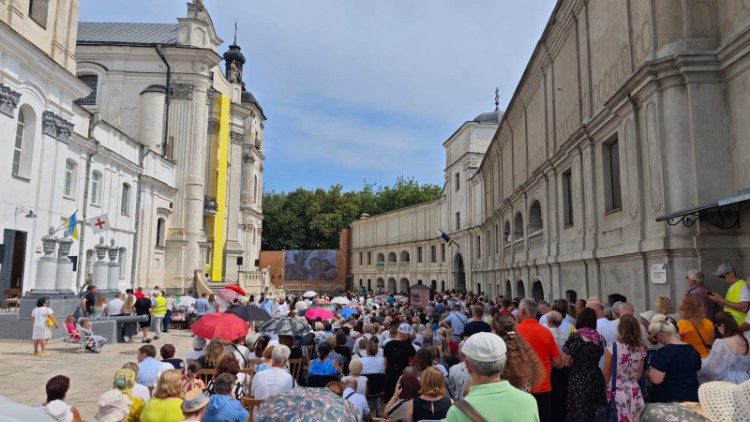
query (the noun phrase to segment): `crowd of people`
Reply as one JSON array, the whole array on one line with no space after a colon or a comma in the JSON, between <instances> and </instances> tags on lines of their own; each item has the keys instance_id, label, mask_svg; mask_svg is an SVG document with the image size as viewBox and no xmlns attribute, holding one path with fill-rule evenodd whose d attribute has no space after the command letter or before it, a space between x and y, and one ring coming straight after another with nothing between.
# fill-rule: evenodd
<instances>
[{"instance_id":1,"label":"crowd of people","mask_svg":"<svg viewBox=\"0 0 750 422\"><path fill-rule=\"evenodd\" d=\"M113 389L99 397L97 420L158 421L246 421L250 413L241 402L245 397L264 401L300 387L326 388L352 405L363 420L382 419L394 421L444 420L451 421L640 421L687 420L731 421L750 414L750 289L729 264L722 264L713 274L730 284L725 298L706 289L702 271L692 270L686 274L688 293L676 305L666 296L655 299L652 309L638 310L629 302L606 303L595 297L570 303L565 298L550 302L528 298L489 297L464 291L437 292L426 307L411 307L406 296L383 292L345 292L346 300L330 301L323 297L249 298L249 303L267 310L269 315L304 320L306 312L319 306L331 310L332 317L308 320L310 331L297 334L265 332L250 322L247 337L235 339L193 338L192 350L178 351L169 343L162 345L158 354L145 331L135 361L114 372ZM47 382L47 400L41 406L50 416L65 413L68 421L78 418L75 408L63 403L70 381L60 375ZM205 295L190 302L191 311L201 315L223 309ZM151 324L163 324L165 303L157 293L154 300L148 299ZM291 362L304 361L303 371L295 371ZM212 372L207 384L198 374ZM46 311L37 311L38 319L46 315Z\"/></svg>"}]
</instances>

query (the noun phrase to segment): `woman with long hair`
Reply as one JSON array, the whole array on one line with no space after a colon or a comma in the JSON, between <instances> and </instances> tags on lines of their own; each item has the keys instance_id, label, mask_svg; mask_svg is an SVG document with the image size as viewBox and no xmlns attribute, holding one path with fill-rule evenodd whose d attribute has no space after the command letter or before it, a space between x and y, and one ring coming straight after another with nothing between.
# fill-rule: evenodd
<instances>
[{"instance_id":1,"label":"woman with long hair","mask_svg":"<svg viewBox=\"0 0 750 422\"><path fill-rule=\"evenodd\" d=\"M404 374L399 379L396 385L395 393L385 407L384 412L390 421L395 422L403 422L407 420L407 408L412 399L419 396L420 386L420 380L411 374Z\"/></svg>"},{"instance_id":2,"label":"woman with long hair","mask_svg":"<svg viewBox=\"0 0 750 422\"><path fill-rule=\"evenodd\" d=\"M653 385L650 398L650 402L678 402L689 401L694 402L698 401L698 385L697 373L701 368L701 359L693 346L681 340L678 332L677 323L674 318L661 314L655 314L649 325L649 331L664 346L654 352L650 359L650 368L648 372L648 378Z\"/></svg>"},{"instance_id":3,"label":"woman with long hair","mask_svg":"<svg viewBox=\"0 0 750 422\"><path fill-rule=\"evenodd\" d=\"M421 376L419 375L428 368L432 367L433 359L431 350L428 348L421 348L415 355L413 359L411 364L414 368L417 376Z\"/></svg>"},{"instance_id":4,"label":"woman with long hair","mask_svg":"<svg viewBox=\"0 0 750 422\"><path fill-rule=\"evenodd\" d=\"M569 336L562 349L564 365L570 367L568 383L567 410L567 421L572 422L586 422L594 420L597 408L605 402L605 383L599 366L599 360L604 353L605 341L596 330L597 318L595 311L590 308L585 308L579 312L575 327L576 331Z\"/></svg>"},{"instance_id":5,"label":"woman with long hair","mask_svg":"<svg viewBox=\"0 0 750 422\"><path fill-rule=\"evenodd\" d=\"M224 355L224 346L221 340L215 339L210 341L206 348L205 354L199 357L196 361L205 369L212 369L217 367Z\"/></svg>"},{"instance_id":6,"label":"woman with long hair","mask_svg":"<svg viewBox=\"0 0 750 422\"><path fill-rule=\"evenodd\" d=\"M615 404L619 422L629 422L646 405L638 382L642 376L646 354L646 348L642 342L640 325L636 319L629 315L624 315L619 319L618 328L618 334L616 342L606 346L603 374L608 394L607 399L611 400L614 394ZM612 360L614 347L617 348L616 374L612 374L613 364ZM611 391L611 376L616 376L616 391Z\"/></svg>"},{"instance_id":7,"label":"woman with long hair","mask_svg":"<svg viewBox=\"0 0 750 422\"><path fill-rule=\"evenodd\" d=\"M740 330L734 317L722 311L714 315L714 322L721 337L715 340L709 355L703 362L702 367L698 374L698 378L701 383L712 381L725 381L738 384L750 379L750 345L748 341L750 337L750 331L743 333Z\"/></svg>"},{"instance_id":8,"label":"woman with long hair","mask_svg":"<svg viewBox=\"0 0 750 422\"><path fill-rule=\"evenodd\" d=\"M236 378L236 382L232 392L237 401L247 395L246 383L247 381L247 374L241 372L241 368L237 359L233 354L226 354L215 369L214 376L208 383L205 389L205 393L209 396L215 395L214 380L220 375L224 373L228 373L232 375Z\"/></svg>"},{"instance_id":9,"label":"woman with long hair","mask_svg":"<svg viewBox=\"0 0 750 422\"><path fill-rule=\"evenodd\" d=\"M506 364L503 372L501 378L508 381L513 386L524 391L529 392L531 388L538 384L544 375L544 370L538 356L525 340L515 333L516 322L509 316L501 315L497 315L492 322L492 332L503 339L507 347L506 358Z\"/></svg>"},{"instance_id":10,"label":"woman with long hair","mask_svg":"<svg viewBox=\"0 0 750 422\"><path fill-rule=\"evenodd\" d=\"M184 420L184 416L181 410L184 394L181 381L181 373L177 370L171 369L163 372L159 378L157 384L153 397L145 404L140 416L140 422L178 422Z\"/></svg>"},{"instance_id":11,"label":"woman with long hair","mask_svg":"<svg viewBox=\"0 0 750 422\"><path fill-rule=\"evenodd\" d=\"M444 377L437 368L429 367L421 373L419 378L420 386L420 395L414 398L407 405L407 415L406 420L409 422L427 420L440 420L445 418L449 409L452 405L452 401L448 395Z\"/></svg>"},{"instance_id":12,"label":"woman with long hair","mask_svg":"<svg viewBox=\"0 0 750 422\"><path fill-rule=\"evenodd\" d=\"M683 341L693 346L703 359L707 358L713 341L714 331L714 325L710 320L706 318L703 301L698 295L689 294L685 296L679 310L680 320L677 322L678 332Z\"/></svg>"},{"instance_id":13,"label":"woman with long hair","mask_svg":"<svg viewBox=\"0 0 750 422\"><path fill-rule=\"evenodd\" d=\"M190 360L185 367L181 379L183 390L186 393L192 389L197 388L203 391L206 387L205 383L200 379L196 377L196 373L201 368L200 364L196 361Z\"/></svg>"},{"instance_id":14,"label":"woman with long hair","mask_svg":"<svg viewBox=\"0 0 750 422\"><path fill-rule=\"evenodd\" d=\"M135 314L135 297L131 289L127 289L127 295L120 313L124 316L129 316ZM133 343L133 338L138 332L138 326L137 322L130 322L122 324L122 330L123 338L128 339L128 343Z\"/></svg>"},{"instance_id":15,"label":"woman with long hair","mask_svg":"<svg viewBox=\"0 0 750 422\"><path fill-rule=\"evenodd\" d=\"M441 355L441 360L445 363L448 358L457 356L458 347L458 343L453 340L453 333L452 329L448 327L442 328L441 337L440 349Z\"/></svg>"}]
</instances>

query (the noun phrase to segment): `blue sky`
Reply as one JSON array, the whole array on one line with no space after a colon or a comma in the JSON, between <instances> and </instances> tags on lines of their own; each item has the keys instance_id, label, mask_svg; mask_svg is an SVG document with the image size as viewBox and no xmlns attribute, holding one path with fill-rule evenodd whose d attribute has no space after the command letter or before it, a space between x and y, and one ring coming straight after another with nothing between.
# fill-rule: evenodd
<instances>
[{"instance_id":1,"label":"blue sky","mask_svg":"<svg viewBox=\"0 0 750 422\"><path fill-rule=\"evenodd\" d=\"M501 109L509 101L553 8L554 0L208 0L204 1L226 46L231 42L235 19L239 27L238 43L247 57L243 78L267 113L265 140L265 190L289 191L298 187L313 188L342 184L347 190L361 188L364 180L388 186L402 175L426 183L442 184L445 159L442 144L463 122L493 108L494 87L500 87ZM185 0L81 0L80 17L82 21L173 22L186 14Z\"/></svg>"}]
</instances>

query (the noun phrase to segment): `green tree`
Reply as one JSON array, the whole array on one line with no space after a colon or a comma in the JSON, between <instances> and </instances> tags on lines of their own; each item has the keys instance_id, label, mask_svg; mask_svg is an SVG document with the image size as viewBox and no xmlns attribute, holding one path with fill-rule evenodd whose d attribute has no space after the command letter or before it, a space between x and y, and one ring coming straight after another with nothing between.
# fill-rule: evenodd
<instances>
[{"instance_id":1,"label":"green tree","mask_svg":"<svg viewBox=\"0 0 750 422\"><path fill-rule=\"evenodd\" d=\"M340 231L364 213L375 215L418 204L435 200L440 197L442 190L439 186L431 184L420 184L412 179L399 177L393 186L379 186L365 181L361 190L344 192L342 185L335 185L326 190L321 188L310 190L299 188L288 193L271 191L264 193L263 200L264 216L262 246L263 250L300 249L338 249Z\"/></svg>"}]
</instances>

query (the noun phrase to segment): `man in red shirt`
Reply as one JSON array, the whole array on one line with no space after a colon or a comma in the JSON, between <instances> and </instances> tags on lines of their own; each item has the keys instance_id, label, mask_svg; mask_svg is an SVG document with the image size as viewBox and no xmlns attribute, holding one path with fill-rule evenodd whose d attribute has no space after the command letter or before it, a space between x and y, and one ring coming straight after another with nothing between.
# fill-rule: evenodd
<instances>
[{"instance_id":1,"label":"man in red shirt","mask_svg":"<svg viewBox=\"0 0 750 422\"><path fill-rule=\"evenodd\" d=\"M559 349L550 330L540 324L535 317L538 311L538 305L536 301L527 298L522 300L519 306L519 323L516 328L519 335L533 348L544 368L543 377L539 384L531 388L531 393L536 399L539 412L540 422L546 422L551 420L551 387L550 376L552 367L557 368L562 367L562 362Z\"/></svg>"},{"instance_id":2,"label":"man in red shirt","mask_svg":"<svg viewBox=\"0 0 750 422\"><path fill-rule=\"evenodd\" d=\"M136 299L137 300L147 296L143 293L143 287L138 287L136 293L135 291L134 296Z\"/></svg>"}]
</instances>

